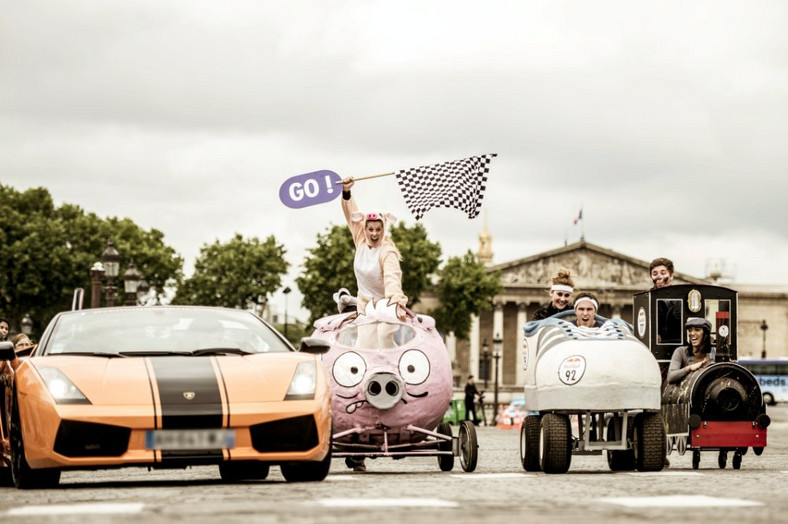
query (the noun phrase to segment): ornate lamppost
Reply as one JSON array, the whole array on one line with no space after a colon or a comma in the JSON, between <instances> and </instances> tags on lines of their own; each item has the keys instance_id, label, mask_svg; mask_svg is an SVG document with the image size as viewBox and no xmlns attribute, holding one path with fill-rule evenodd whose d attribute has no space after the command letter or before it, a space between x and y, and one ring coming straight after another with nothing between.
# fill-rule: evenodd
<instances>
[{"instance_id":1,"label":"ornate lamppost","mask_svg":"<svg viewBox=\"0 0 788 524\"><path fill-rule=\"evenodd\" d=\"M283 328L285 338L288 338L288 296L292 289L287 285L282 291L285 297L284 321L284 330Z\"/></svg>"},{"instance_id":2,"label":"ornate lamppost","mask_svg":"<svg viewBox=\"0 0 788 524\"><path fill-rule=\"evenodd\" d=\"M101 295L102 279L105 273L105 271L101 262L97 262L90 268L91 282L91 308L97 308L101 307Z\"/></svg>"},{"instance_id":3,"label":"ornate lamppost","mask_svg":"<svg viewBox=\"0 0 788 524\"><path fill-rule=\"evenodd\" d=\"M33 323L28 314L26 314L23 318L20 323L21 332L28 336L32 334L32 329Z\"/></svg>"},{"instance_id":4,"label":"ornate lamppost","mask_svg":"<svg viewBox=\"0 0 788 524\"><path fill-rule=\"evenodd\" d=\"M139 287L143 279L143 277L137 269L133 261L130 261L127 269L124 273L123 280L124 278L124 289L126 296L126 306L133 306L138 304L138 295Z\"/></svg>"},{"instance_id":5,"label":"ornate lamppost","mask_svg":"<svg viewBox=\"0 0 788 524\"><path fill-rule=\"evenodd\" d=\"M766 321L765 319L761 322L760 329L762 330L763 338L762 336L763 343L761 355L761 359L765 359L767 355L766 348L766 331L768 330L768 326Z\"/></svg>"},{"instance_id":6,"label":"ornate lamppost","mask_svg":"<svg viewBox=\"0 0 788 524\"><path fill-rule=\"evenodd\" d=\"M498 403L499 383L499 361L502 356L503 341L499 333L498 333L493 340L494 375L494 404L497 410Z\"/></svg>"},{"instance_id":7,"label":"ornate lamppost","mask_svg":"<svg viewBox=\"0 0 788 524\"><path fill-rule=\"evenodd\" d=\"M101 260L108 282L105 288L105 305L108 307L114 305L116 293L116 288L114 285L114 280L119 274L121 256L115 248L112 240L107 240L107 247L101 255Z\"/></svg>"},{"instance_id":8,"label":"ornate lamppost","mask_svg":"<svg viewBox=\"0 0 788 524\"><path fill-rule=\"evenodd\" d=\"M490 358L489 345L487 339L484 339L482 346L482 356L480 364L483 364L480 367L480 375L484 382L484 387L486 391L488 385L490 366Z\"/></svg>"}]
</instances>

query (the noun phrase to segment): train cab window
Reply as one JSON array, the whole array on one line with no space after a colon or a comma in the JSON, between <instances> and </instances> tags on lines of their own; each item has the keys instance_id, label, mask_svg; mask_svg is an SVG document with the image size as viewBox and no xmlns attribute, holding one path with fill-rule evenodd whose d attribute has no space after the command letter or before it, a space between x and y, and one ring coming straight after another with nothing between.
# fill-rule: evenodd
<instances>
[{"instance_id":1,"label":"train cab window","mask_svg":"<svg viewBox=\"0 0 788 524\"><path fill-rule=\"evenodd\" d=\"M682 314L682 299L657 299L657 344L679 344L682 340L682 327L683 323Z\"/></svg>"}]
</instances>

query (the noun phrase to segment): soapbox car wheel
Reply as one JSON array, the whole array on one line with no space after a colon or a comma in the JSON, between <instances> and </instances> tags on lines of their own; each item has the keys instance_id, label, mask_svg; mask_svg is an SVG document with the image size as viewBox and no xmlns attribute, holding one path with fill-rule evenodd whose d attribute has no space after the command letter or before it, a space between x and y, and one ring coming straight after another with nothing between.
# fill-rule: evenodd
<instances>
[{"instance_id":1,"label":"soapbox car wheel","mask_svg":"<svg viewBox=\"0 0 788 524\"><path fill-rule=\"evenodd\" d=\"M718 460L718 465L720 469L724 469L726 467L727 461L727 450L721 450L719 451Z\"/></svg>"},{"instance_id":2,"label":"soapbox car wheel","mask_svg":"<svg viewBox=\"0 0 788 524\"><path fill-rule=\"evenodd\" d=\"M764 447L753 447L753 452L756 456L760 456L763 453Z\"/></svg>"},{"instance_id":3,"label":"soapbox car wheel","mask_svg":"<svg viewBox=\"0 0 788 524\"><path fill-rule=\"evenodd\" d=\"M638 471L661 471L664 467L666 454L665 445L666 440L665 427L660 413L652 412L647 412L639 414L635 419L635 423L632 446L635 454L635 464Z\"/></svg>"},{"instance_id":4,"label":"soapbox car wheel","mask_svg":"<svg viewBox=\"0 0 788 524\"><path fill-rule=\"evenodd\" d=\"M631 471L635 469L635 457L633 449L627 449L623 450L606 450L609 469L612 471ZM616 441L616 430L621 428L621 418L613 417L608 421L607 430L607 436L606 441L611 442ZM623 435L621 440L626 441L627 436Z\"/></svg>"},{"instance_id":5,"label":"soapbox car wheel","mask_svg":"<svg viewBox=\"0 0 788 524\"><path fill-rule=\"evenodd\" d=\"M742 454L737 450L734 454L732 462L733 469L737 470L741 468L742 460Z\"/></svg>"},{"instance_id":6,"label":"soapbox car wheel","mask_svg":"<svg viewBox=\"0 0 788 524\"><path fill-rule=\"evenodd\" d=\"M454 464L454 458L452 446L452 429L449 423L442 422L438 425L437 432L450 438L447 440L440 440L438 446L439 450L443 452L449 452L448 454L440 455L438 457L438 463L441 471L452 471Z\"/></svg>"},{"instance_id":7,"label":"soapbox car wheel","mask_svg":"<svg viewBox=\"0 0 788 524\"><path fill-rule=\"evenodd\" d=\"M270 465L253 461L242 461L240 462L227 462L219 464L219 469L222 480L229 482L244 480L263 480L267 478L270 471Z\"/></svg>"},{"instance_id":8,"label":"soapbox car wheel","mask_svg":"<svg viewBox=\"0 0 788 524\"><path fill-rule=\"evenodd\" d=\"M692 463L692 468L694 469L698 469L699 467L701 456L700 450L693 450Z\"/></svg>"},{"instance_id":9,"label":"soapbox car wheel","mask_svg":"<svg viewBox=\"0 0 788 524\"><path fill-rule=\"evenodd\" d=\"M539 415L527 415L524 422L521 426L520 443L520 455L523 468L527 471L541 471L540 462L540 443L541 423Z\"/></svg>"},{"instance_id":10,"label":"soapbox car wheel","mask_svg":"<svg viewBox=\"0 0 788 524\"><path fill-rule=\"evenodd\" d=\"M471 472L475 470L478 458L478 445L475 427L470 421L463 421L460 426L458 431L459 449L460 462L462 469L466 472Z\"/></svg>"},{"instance_id":11,"label":"soapbox car wheel","mask_svg":"<svg viewBox=\"0 0 788 524\"><path fill-rule=\"evenodd\" d=\"M541 417L540 445L539 450L541 470L547 473L567 473L571 460L571 429L568 415L549 413Z\"/></svg>"},{"instance_id":12,"label":"soapbox car wheel","mask_svg":"<svg viewBox=\"0 0 788 524\"><path fill-rule=\"evenodd\" d=\"M286 481L291 482L312 482L324 480L328 473L330 468L332 457L332 447L329 445L329 450L326 456L322 461L316 462L302 462L284 463L280 465L281 472Z\"/></svg>"}]
</instances>

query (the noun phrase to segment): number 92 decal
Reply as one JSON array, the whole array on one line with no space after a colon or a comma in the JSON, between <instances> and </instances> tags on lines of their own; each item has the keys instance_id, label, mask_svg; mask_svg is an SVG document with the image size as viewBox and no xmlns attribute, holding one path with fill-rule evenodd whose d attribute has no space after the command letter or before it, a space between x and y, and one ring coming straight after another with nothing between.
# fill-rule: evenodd
<instances>
[{"instance_id":1,"label":"number 92 decal","mask_svg":"<svg viewBox=\"0 0 788 524\"><path fill-rule=\"evenodd\" d=\"M560 364L558 372L560 381L567 385L573 385L580 381L586 369L586 361L582 356L577 355L568 357Z\"/></svg>"}]
</instances>

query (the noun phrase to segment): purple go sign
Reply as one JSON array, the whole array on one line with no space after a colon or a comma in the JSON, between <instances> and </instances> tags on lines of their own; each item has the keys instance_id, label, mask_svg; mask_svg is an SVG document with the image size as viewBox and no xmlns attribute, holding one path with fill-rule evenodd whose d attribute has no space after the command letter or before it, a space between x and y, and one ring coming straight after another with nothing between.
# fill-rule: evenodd
<instances>
[{"instance_id":1,"label":"purple go sign","mask_svg":"<svg viewBox=\"0 0 788 524\"><path fill-rule=\"evenodd\" d=\"M279 193L280 200L288 207L296 209L306 207L331 201L340 195L342 191L342 186L336 182L341 182L341 177L335 172L328 170L321 170L291 177L284 182L280 188Z\"/></svg>"}]
</instances>

